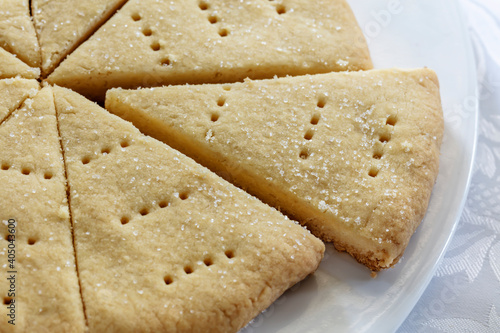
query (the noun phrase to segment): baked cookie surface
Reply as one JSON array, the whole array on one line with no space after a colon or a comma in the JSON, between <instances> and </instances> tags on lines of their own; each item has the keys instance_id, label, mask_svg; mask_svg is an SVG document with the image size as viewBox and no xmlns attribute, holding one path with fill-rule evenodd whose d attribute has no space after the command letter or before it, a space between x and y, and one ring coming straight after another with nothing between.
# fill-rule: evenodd
<instances>
[{"instance_id":1,"label":"baked cookie surface","mask_svg":"<svg viewBox=\"0 0 500 333\"><path fill-rule=\"evenodd\" d=\"M40 69L30 67L12 54L6 51L0 47L0 79L11 78L18 76L28 79L35 79L39 78L40 74Z\"/></svg>"},{"instance_id":2,"label":"baked cookie surface","mask_svg":"<svg viewBox=\"0 0 500 333\"><path fill-rule=\"evenodd\" d=\"M161 143L140 133L136 128L72 91L54 87L56 105L69 183L70 205L74 228L77 260L89 330L95 332L235 332L268 306L287 289L316 270L323 256L324 244L299 225L289 220L280 213L235 187L180 153Z\"/></svg>"},{"instance_id":3,"label":"baked cookie surface","mask_svg":"<svg viewBox=\"0 0 500 333\"><path fill-rule=\"evenodd\" d=\"M166 142L229 180L306 225L314 234L326 241L333 241L337 249L346 251L371 269L376 270L392 266L402 254L411 236L424 216L438 170L439 151L443 130L443 120L437 79L433 70L378 70L363 72L325 74L221 85L176 86L134 90L113 89L107 92L106 109L130 121L144 132Z\"/></svg>"},{"instance_id":4,"label":"baked cookie surface","mask_svg":"<svg viewBox=\"0 0 500 333\"><path fill-rule=\"evenodd\" d=\"M40 50L38 39L30 15L29 0L0 0L0 47L4 48L5 50L14 54L21 60L31 67L39 67L41 63Z\"/></svg>"},{"instance_id":5,"label":"baked cookie surface","mask_svg":"<svg viewBox=\"0 0 500 333\"><path fill-rule=\"evenodd\" d=\"M0 79L0 124L15 110L19 108L26 98L35 96L39 89L39 85L38 81L19 78L12 78L8 79Z\"/></svg>"}]
</instances>

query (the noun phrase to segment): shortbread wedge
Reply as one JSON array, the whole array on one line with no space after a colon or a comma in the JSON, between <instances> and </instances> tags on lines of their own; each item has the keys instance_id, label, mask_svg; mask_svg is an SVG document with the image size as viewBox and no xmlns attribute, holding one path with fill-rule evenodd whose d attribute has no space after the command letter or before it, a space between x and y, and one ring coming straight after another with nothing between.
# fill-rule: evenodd
<instances>
[{"instance_id":1,"label":"shortbread wedge","mask_svg":"<svg viewBox=\"0 0 500 333\"><path fill-rule=\"evenodd\" d=\"M154 139L143 135L131 124L113 115L74 92L63 88L54 88L60 130L67 171L79 273L90 332L235 332L268 306L288 288L316 270L324 253L324 244L298 224L222 179L184 155Z\"/></svg>"},{"instance_id":2,"label":"shortbread wedge","mask_svg":"<svg viewBox=\"0 0 500 333\"><path fill-rule=\"evenodd\" d=\"M42 61L42 72L44 76L48 75L59 63L81 43L85 40L117 10L126 0L82 0L78 1L70 0L32 0L31 4L34 22L40 44Z\"/></svg>"},{"instance_id":3,"label":"shortbread wedge","mask_svg":"<svg viewBox=\"0 0 500 333\"><path fill-rule=\"evenodd\" d=\"M39 67L41 63L40 49L34 26L30 16L29 0L0 0L0 47L4 48L5 50L14 54L21 60L31 67Z\"/></svg>"},{"instance_id":4,"label":"shortbread wedge","mask_svg":"<svg viewBox=\"0 0 500 333\"><path fill-rule=\"evenodd\" d=\"M49 82L70 88L94 100L104 100L105 91L112 87L128 88L187 83L230 82L241 81L245 78L271 78L275 75L282 76L338 71L368 69L372 66L365 40L353 14L345 0L307 1L303 0L283 1L254 0L233 2L224 0L130 0L87 41L74 51L48 78Z\"/></svg>"},{"instance_id":5,"label":"shortbread wedge","mask_svg":"<svg viewBox=\"0 0 500 333\"><path fill-rule=\"evenodd\" d=\"M0 249L1 270L0 288L3 305L0 310L0 332L83 332L85 323L75 264L75 259L66 191L66 180L57 128L53 96L51 88L44 88L35 96L26 100L21 108L15 111L0 127L0 205Z\"/></svg>"},{"instance_id":6,"label":"shortbread wedge","mask_svg":"<svg viewBox=\"0 0 500 333\"><path fill-rule=\"evenodd\" d=\"M6 51L0 47L0 79L16 77L17 76L29 79L35 79L39 78L40 74L40 69L30 67L12 54Z\"/></svg>"},{"instance_id":7,"label":"shortbread wedge","mask_svg":"<svg viewBox=\"0 0 500 333\"><path fill-rule=\"evenodd\" d=\"M35 80L30 80L18 78L12 78L10 79L4 79L0 80L0 124L15 110L17 110L25 100L26 98L35 96L39 89L39 83Z\"/></svg>"},{"instance_id":8,"label":"shortbread wedge","mask_svg":"<svg viewBox=\"0 0 500 333\"><path fill-rule=\"evenodd\" d=\"M438 170L439 151L443 130L443 118L437 77L433 71L426 69L411 70L377 70L364 72L324 74L220 85L177 86L135 90L112 89L107 93L106 108L113 113L133 122L140 130L165 142L304 224L316 235L326 241L332 241L338 250L345 250L372 270L387 268L397 262L424 215Z\"/></svg>"}]
</instances>

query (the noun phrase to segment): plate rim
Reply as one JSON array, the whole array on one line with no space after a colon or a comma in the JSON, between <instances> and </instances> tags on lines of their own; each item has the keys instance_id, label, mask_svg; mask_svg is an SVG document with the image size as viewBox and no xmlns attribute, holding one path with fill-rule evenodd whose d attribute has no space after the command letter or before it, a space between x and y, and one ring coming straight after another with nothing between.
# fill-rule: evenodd
<instances>
[{"instance_id":1,"label":"plate rim","mask_svg":"<svg viewBox=\"0 0 500 333\"><path fill-rule=\"evenodd\" d=\"M476 155L478 135L479 107L479 89L477 79L476 58L474 52L466 17L463 6L460 2L449 0L446 3L454 5L455 9L462 23L460 26L461 30L459 35L464 42L464 48L467 53L467 58L469 62L467 69L476 80L470 83L471 87L474 92L474 103L471 112L473 123L472 127L473 129L470 159L468 162L465 185L463 191L461 191L462 197L457 209L453 218L454 222L452 224L443 246L431 268L423 281L412 295L407 303L411 305L404 310L400 310L401 316L396 316L397 320L394 320L391 331L396 332L408 317L418 302L429 285L445 255L461 219L464 208L467 201L471 183ZM372 326L369 330L373 329L377 330L377 328Z\"/></svg>"}]
</instances>

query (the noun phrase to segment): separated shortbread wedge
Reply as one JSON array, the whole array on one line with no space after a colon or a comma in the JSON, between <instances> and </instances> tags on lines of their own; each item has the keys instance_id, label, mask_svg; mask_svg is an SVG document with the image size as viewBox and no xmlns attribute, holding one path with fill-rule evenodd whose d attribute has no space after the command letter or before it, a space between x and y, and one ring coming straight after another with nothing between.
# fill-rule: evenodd
<instances>
[{"instance_id":1,"label":"separated shortbread wedge","mask_svg":"<svg viewBox=\"0 0 500 333\"><path fill-rule=\"evenodd\" d=\"M76 270L69 211L67 199L65 174L57 128L53 96L51 88L44 88L35 96L26 100L21 108L15 111L0 127L0 204L0 250L1 270L0 288L3 304L0 310L0 332L83 332L84 328L83 304L81 298Z\"/></svg>"},{"instance_id":2,"label":"separated shortbread wedge","mask_svg":"<svg viewBox=\"0 0 500 333\"><path fill-rule=\"evenodd\" d=\"M12 54L6 51L0 47L0 79L16 77L17 76L29 79L35 79L39 78L40 74L40 69L30 67Z\"/></svg>"},{"instance_id":3,"label":"separated shortbread wedge","mask_svg":"<svg viewBox=\"0 0 500 333\"><path fill-rule=\"evenodd\" d=\"M41 62L40 49L36 33L30 15L29 0L0 0L0 47L16 55L21 60L31 67L39 67Z\"/></svg>"},{"instance_id":4,"label":"separated shortbread wedge","mask_svg":"<svg viewBox=\"0 0 500 333\"><path fill-rule=\"evenodd\" d=\"M61 88L54 88L56 104L69 184L70 205L74 228L78 267L89 332L235 332L268 306L288 288L316 270L324 252L324 244L299 225L289 220L280 213L233 186L187 157L160 142L143 135L131 124L113 115L74 92Z\"/></svg>"},{"instance_id":5,"label":"separated shortbread wedge","mask_svg":"<svg viewBox=\"0 0 500 333\"><path fill-rule=\"evenodd\" d=\"M283 1L254 0L233 2L225 0L131 0L87 41L72 53L48 78L50 82L71 88L93 99L103 100L106 90L112 87L140 87L187 83L233 82L247 78L270 78L275 75L282 76L338 71L368 69L372 66L365 40L353 14L345 0L305 1L301 0Z\"/></svg>"},{"instance_id":6,"label":"separated shortbread wedge","mask_svg":"<svg viewBox=\"0 0 500 333\"><path fill-rule=\"evenodd\" d=\"M424 215L438 170L439 151L443 130L443 121L437 77L432 70L379 70L366 72L325 74L221 85L177 86L127 91L119 89L110 90L107 95L106 109L132 122L144 132L168 143L239 186L303 223L316 235L326 241L333 241L337 249L346 251L373 270L390 267L399 259Z\"/></svg>"},{"instance_id":7,"label":"separated shortbread wedge","mask_svg":"<svg viewBox=\"0 0 500 333\"><path fill-rule=\"evenodd\" d=\"M32 0L31 4L33 16L40 44L42 61L42 71L44 76L48 75L58 64L82 42L86 39L116 11L126 0L82 0L78 1L70 0Z\"/></svg>"},{"instance_id":8,"label":"separated shortbread wedge","mask_svg":"<svg viewBox=\"0 0 500 333\"><path fill-rule=\"evenodd\" d=\"M19 78L12 78L10 79L4 79L0 80L0 124L15 110L19 108L26 98L35 96L39 89L39 83L35 80L31 80Z\"/></svg>"}]
</instances>

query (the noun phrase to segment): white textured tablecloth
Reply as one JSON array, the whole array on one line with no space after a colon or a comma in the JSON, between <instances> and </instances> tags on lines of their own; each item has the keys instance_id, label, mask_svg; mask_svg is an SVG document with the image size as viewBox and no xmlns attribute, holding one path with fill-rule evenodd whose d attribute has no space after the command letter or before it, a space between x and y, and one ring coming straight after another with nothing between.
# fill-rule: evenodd
<instances>
[{"instance_id":1,"label":"white textured tablecloth","mask_svg":"<svg viewBox=\"0 0 500 333\"><path fill-rule=\"evenodd\" d=\"M469 193L461 219L445 255L428 287L413 310L399 329L397 333L416 332L490 332L500 333L500 0L461 0L468 20L469 29L475 52L478 75L479 95L478 93L479 109L478 136L475 160Z\"/></svg>"}]
</instances>

